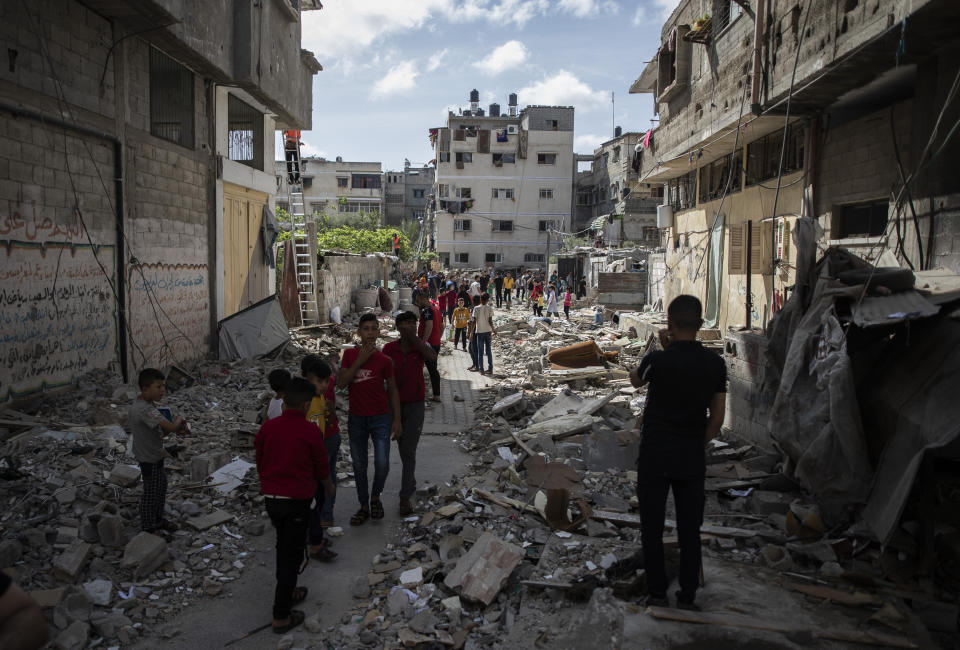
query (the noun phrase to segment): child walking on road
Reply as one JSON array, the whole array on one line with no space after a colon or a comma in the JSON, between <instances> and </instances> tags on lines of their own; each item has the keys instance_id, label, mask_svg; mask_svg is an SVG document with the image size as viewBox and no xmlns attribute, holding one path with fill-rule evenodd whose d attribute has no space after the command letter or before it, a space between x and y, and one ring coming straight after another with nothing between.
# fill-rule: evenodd
<instances>
[{"instance_id":1,"label":"child walking on road","mask_svg":"<svg viewBox=\"0 0 960 650\"><path fill-rule=\"evenodd\" d=\"M317 355L308 355L301 361L301 369L304 376L316 389L306 414L307 420L317 425L323 434L324 447L328 458L332 483L336 485L336 462L339 451L340 440L332 399L331 381L332 372L329 364ZM321 483L315 494L313 507L311 511L309 529L309 552L311 557L326 562L333 560L338 554L329 548L330 544L324 535L324 529L332 525L332 517L335 494L328 494Z\"/></svg>"},{"instance_id":2,"label":"child walking on road","mask_svg":"<svg viewBox=\"0 0 960 650\"><path fill-rule=\"evenodd\" d=\"M470 312L466 307L463 299L458 299L458 305L453 314L453 321L455 329L454 348L456 348L462 337L463 341L462 347L465 352L467 349L467 328L470 317Z\"/></svg>"},{"instance_id":3,"label":"child walking on road","mask_svg":"<svg viewBox=\"0 0 960 650\"><path fill-rule=\"evenodd\" d=\"M305 614L291 607L307 598L307 587L297 587L298 574L303 561L310 516L310 505L319 481L329 495L333 493L334 487L329 477L329 465L320 428L305 419L305 414L315 393L315 386L303 378L293 378L286 386L284 401L285 409L281 415L263 424L254 440L256 462L266 509L277 534L276 549L276 584L273 607L273 631L278 634L285 634L303 622Z\"/></svg>"},{"instance_id":4,"label":"child walking on road","mask_svg":"<svg viewBox=\"0 0 960 650\"><path fill-rule=\"evenodd\" d=\"M569 286L567 286L564 295L563 303L564 307L564 311L566 320L570 321L570 310L572 302L572 295L571 290Z\"/></svg>"}]
</instances>

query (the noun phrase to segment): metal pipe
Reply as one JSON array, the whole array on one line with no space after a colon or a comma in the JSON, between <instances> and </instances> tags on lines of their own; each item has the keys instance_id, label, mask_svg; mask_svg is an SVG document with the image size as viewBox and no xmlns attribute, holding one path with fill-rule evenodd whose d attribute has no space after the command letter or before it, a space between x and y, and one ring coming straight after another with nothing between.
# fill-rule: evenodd
<instances>
[{"instance_id":1,"label":"metal pipe","mask_svg":"<svg viewBox=\"0 0 960 650\"><path fill-rule=\"evenodd\" d=\"M764 24L766 16L766 0L758 0L755 21L754 41L752 63L751 90L751 112L758 116L761 112L761 106L760 99L762 67L761 46L763 35Z\"/></svg>"},{"instance_id":2,"label":"metal pipe","mask_svg":"<svg viewBox=\"0 0 960 650\"><path fill-rule=\"evenodd\" d=\"M752 329L752 258L752 220L747 220L746 257L746 294L745 298L746 310L746 330Z\"/></svg>"},{"instance_id":3,"label":"metal pipe","mask_svg":"<svg viewBox=\"0 0 960 650\"><path fill-rule=\"evenodd\" d=\"M126 334L127 330L125 272L125 255L123 221L123 191L124 183L122 157L122 141L114 135L96 129L75 124L66 120L28 109L0 102L0 111L6 112L14 116L33 120L45 125L53 125L74 133L107 141L113 144L114 154L115 217L116 243L116 292L118 320L118 350L123 382L129 382L127 339Z\"/></svg>"}]
</instances>

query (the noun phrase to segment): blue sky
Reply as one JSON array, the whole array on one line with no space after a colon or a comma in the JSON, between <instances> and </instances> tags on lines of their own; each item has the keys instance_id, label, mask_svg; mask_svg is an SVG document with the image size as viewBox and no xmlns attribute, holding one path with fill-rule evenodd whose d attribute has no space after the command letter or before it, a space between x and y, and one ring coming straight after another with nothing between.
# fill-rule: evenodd
<instances>
[{"instance_id":1,"label":"blue sky","mask_svg":"<svg viewBox=\"0 0 960 650\"><path fill-rule=\"evenodd\" d=\"M482 108L497 101L505 112L509 92L519 93L519 104L568 104L576 107L575 147L578 153L590 153L596 145L612 136L611 90L616 96L616 124L628 130L644 131L651 125L652 100L649 95L628 95L628 88L657 49L661 25L678 0L324 0L324 10L303 13L303 48L313 51L324 68L314 80L313 130L303 133L304 155L343 156L345 160L381 161L386 169L401 169L406 157L416 166L432 158L427 129L443 124L448 108L468 105L470 89L480 90Z\"/></svg>"}]
</instances>

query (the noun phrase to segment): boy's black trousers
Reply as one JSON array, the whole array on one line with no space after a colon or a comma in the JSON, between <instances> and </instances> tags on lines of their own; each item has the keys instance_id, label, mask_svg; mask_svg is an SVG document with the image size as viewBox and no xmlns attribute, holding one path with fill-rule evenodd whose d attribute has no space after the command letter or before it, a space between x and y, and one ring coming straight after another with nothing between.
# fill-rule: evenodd
<instances>
[{"instance_id":1,"label":"boy's black trousers","mask_svg":"<svg viewBox=\"0 0 960 650\"><path fill-rule=\"evenodd\" d=\"M284 499L266 496L265 501L267 512L277 533L276 550L276 585L273 612L274 619L285 619L290 615L293 593L297 585L297 580L301 565L305 558L305 549L310 517L310 500Z\"/></svg>"}]
</instances>

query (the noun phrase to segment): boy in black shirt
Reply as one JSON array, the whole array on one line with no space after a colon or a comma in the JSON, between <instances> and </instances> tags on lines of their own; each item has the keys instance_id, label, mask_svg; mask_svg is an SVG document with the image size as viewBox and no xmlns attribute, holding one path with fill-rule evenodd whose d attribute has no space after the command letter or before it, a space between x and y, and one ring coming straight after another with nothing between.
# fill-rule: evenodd
<instances>
[{"instance_id":1,"label":"boy in black shirt","mask_svg":"<svg viewBox=\"0 0 960 650\"><path fill-rule=\"evenodd\" d=\"M677 532L681 558L677 607L695 610L694 600L699 581L701 551L699 531L703 516L705 465L705 445L719 433L724 417L727 373L723 358L704 348L695 338L702 324L700 300L692 296L680 295L668 307L667 328L659 331L662 350L648 353L631 373L631 383L636 387L649 383L642 423L642 437L638 462L638 492L641 520L641 535L648 585L648 605L668 606L662 535L668 490L672 489L676 506Z\"/></svg>"}]
</instances>

